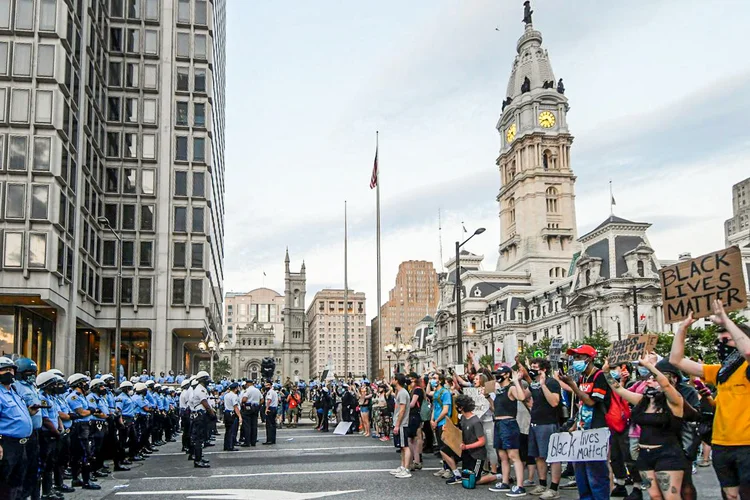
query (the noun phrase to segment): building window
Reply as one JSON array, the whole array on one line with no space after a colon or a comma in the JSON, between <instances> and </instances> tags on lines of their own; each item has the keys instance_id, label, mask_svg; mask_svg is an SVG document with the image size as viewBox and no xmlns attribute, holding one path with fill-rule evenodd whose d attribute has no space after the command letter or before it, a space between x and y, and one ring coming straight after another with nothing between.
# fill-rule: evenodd
<instances>
[{"instance_id":1,"label":"building window","mask_svg":"<svg viewBox=\"0 0 750 500\"><path fill-rule=\"evenodd\" d=\"M143 231L154 231L154 217L155 205L141 205L141 212L140 229Z\"/></svg>"},{"instance_id":2,"label":"building window","mask_svg":"<svg viewBox=\"0 0 750 500\"><path fill-rule=\"evenodd\" d=\"M103 266L115 267L117 263L116 260L117 242L116 240L103 240Z\"/></svg>"},{"instance_id":3,"label":"building window","mask_svg":"<svg viewBox=\"0 0 750 500\"><path fill-rule=\"evenodd\" d=\"M22 136L10 136L9 141L9 145L8 170L23 171L27 170L28 144L28 137Z\"/></svg>"},{"instance_id":4,"label":"building window","mask_svg":"<svg viewBox=\"0 0 750 500\"><path fill-rule=\"evenodd\" d=\"M173 280L172 295L172 305L185 305L185 278L178 278Z\"/></svg>"},{"instance_id":5,"label":"building window","mask_svg":"<svg viewBox=\"0 0 750 500\"><path fill-rule=\"evenodd\" d=\"M142 159L155 159L156 151L156 136L153 134L143 134L142 155Z\"/></svg>"},{"instance_id":6,"label":"building window","mask_svg":"<svg viewBox=\"0 0 750 500\"><path fill-rule=\"evenodd\" d=\"M191 243L191 268L196 269L203 269L203 243Z\"/></svg>"},{"instance_id":7,"label":"building window","mask_svg":"<svg viewBox=\"0 0 750 500\"><path fill-rule=\"evenodd\" d=\"M176 55L179 57L190 57L190 34L183 32L177 32L177 40Z\"/></svg>"},{"instance_id":8,"label":"building window","mask_svg":"<svg viewBox=\"0 0 750 500\"><path fill-rule=\"evenodd\" d=\"M190 305L203 305L203 279L190 279Z\"/></svg>"},{"instance_id":9,"label":"building window","mask_svg":"<svg viewBox=\"0 0 750 500\"><path fill-rule=\"evenodd\" d=\"M179 91L189 91L189 67L177 67L176 72L176 89Z\"/></svg>"},{"instance_id":10,"label":"building window","mask_svg":"<svg viewBox=\"0 0 750 500\"><path fill-rule=\"evenodd\" d=\"M158 31L154 30L146 30L144 38L144 54L158 55Z\"/></svg>"},{"instance_id":11,"label":"building window","mask_svg":"<svg viewBox=\"0 0 750 500\"><path fill-rule=\"evenodd\" d=\"M33 162L32 169L36 171L50 171L51 138L49 137L34 137L33 156ZM2 145L0 141L0 153L1 155Z\"/></svg>"},{"instance_id":12,"label":"building window","mask_svg":"<svg viewBox=\"0 0 750 500\"><path fill-rule=\"evenodd\" d=\"M135 230L136 228L135 217L136 219L136 209L135 205L131 204L122 204L122 230Z\"/></svg>"},{"instance_id":13,"label":"building window","mask_svg":"<svg viewBox=\"0 0 750 500\"><path fill-rule=\"evenodd\" d=\"M110 30L110 41L109 39L110 47L110 51L117 52L123 52L123 45L122 28L116 27L112 27Z\"/></svg>"},{"instance_id":14,"label":"building window","mask_svg":"<svg viewBox=\"0 0 750 500\"><path fill-rule=\"evenodd\" d=\"M138 278L138 304L143 305L152 305L152 278Z\"/></svg>"},{"instance_id":15,"label":"building window","mask_svg":"<svg viewBox=\"0 0 750 500\"><path fill-rule=\"evenodd\" d=\"M122 63L118 61L110 61L108 71L108 86L120 87L122 83L122 74L121 76L122 68Z\"/></svg>"},{"instance_id":16,"label":"building window","mask_svg":"<svg viewBox=\"0 0 750 500\"><path fill-rule=\"evenodd\" d=\"M29 267L33 267L42 268L46 267L46 258L47 236L45 233L31 233L29 236L29 248L28 263Z\"/></svg>"},{"instance_id":17,"label":"building window","mask_svg":"<svg viewBox=\"0 0 750 500\"><path fill-rule=\"evenodd\" d=\"M591 272L590 270L586 270L585 273L585 285L588 286L591 284Z\"/></svg>"},{"instance_id":18,"label":"building window","mask_svg":"<svg viewBox=\"0 0 750 500\"><path fill-rule=\"evenodd\" d=\"M195 25L207 25L207 6L205 0L195 0Z\"/></svg>"},{"instance_id":19,"label":"building window","mask_svg":"<svg viewBox=\"0 0 750 500\"><path fill-rule=\"evenodd\" d=\"M107 156L112 157L120 157L120 132L107 132Z\"/></svg>"},{"instance_id":20,"label":"building window","mask_svg":"<svg viewBox=\"0 0 750 500\"><path fill-rule=\"evenodd\" d=\"M176 104L176 115L175 119L176 125L181 126L188 126L188 102L182 102L178 101Z\"/></svg>"},{"instance_id":21,"label":"building window","mask_svg":"<svg viewBox=\"0 0 750 500\"><path fill-rule=\"evenodd\" d=\"M180 161L188 161L188 138L185 136L176 136L175 160Z\"/></svg>"},{"instance_id":22,"label":"building window","mask_svg":"<svg viewBox=\"0 0 750 500\"><path fill-rule=\"evenodd\" d=\"M175 196L187 196L187 177L188 173L184 171L175 171Z\"/></svg>"},{"instance_id":23,"label":"building window","mask_svg":"<svg viewBox=\"0 0 750 500\"><path fill-rule=\"evenodd\" d=\"M17 122L26 123L29 121L30 101L30 91L25 89L16 89L12 89L11 106L11 113L10 118L11 122Z\"/></svg>"},{"instance_id":24,"label":"building window","mask_svg":"<svg viewBox=\"0 0 750 500\"><path fill-rule=\"evenodd\" d=\"M140 10L141 0L127 0L128 9L127 12L127 17L130 19L140 19Z\"/></svg>"},{"instance_id":25,"label":"building window","mask_svg":"<svg viewBox=\"0 0 750 500\"><path fill-rule=\"evenodd\" d=\"M195 137L193 140L193 162L205 162L205 139L201 137Z\"/></svg>"},{"instance_id":26,"label":"building window","mask_svg":"<svg viewBox=\"0 0 750 500\"><path fill-rule=\"evenodd\" d=\"M194 38L194 57L198 59L207 59L207 54L206 35L196 34Z\"/></svg>"},{"instance_id":27,"label":"building window","mask_svg":"<svg viewBox=\"0 0 750 500\"><path fill-rule=\"evenodd\" d=\"M157 109L156 100L152 99L143 99L143 124L156 124L156 119Z\"/></svg>"},{"instance_id":28,"label":"building window","mask_svg":"<svg viewBox=\"0 0 750 500\"><path fill-rule=\"evenodd\" d=\"M186 268L186 242L174 242L173 249L173 267L178 268Z\"/></svg>"},{"instance_id":29,"label":"building window","mask_svg":"<svg viewBox=\"0 0 750 500\"><path fill-rule=\"evenodd\" d=\"M205 69L200 69L196 68L194 71L194 92L206 92L206 73Z\"/></svg>"},{"instance_id":30,"label":"building window","mask_svg":"<svg viewBox=\"0 0 750 500\"><path fill-rule=\"evenodd\" d=\"M13 66L13 76L31 76L31 61L32 45L24 43L14 43Z\"/></svg>"},{"instance_id":31,"label":"building window","mask_svg":"<svg viewBox=\"0 0 750 500\"><path fill-rule=\"evenodd\" d=\"M23 233L17 232L7 232L6 230L5 235L4 243L3 266L6 268L19 268L22 266L23 244Z\"/></svg>"},{"instance_id":32,"label":"building window","mask_svg":"<svg viewBox=\"0 0 750 500\"><path fill-rule=\"evenodd\" d=\"M30 219L44 220L48 219L49 185L32 185L31 208L31 212Z\"/></svg>"},{"instance_id":33,"label":"building window","mask_svg":"<svg viewBox=\"0 0 750 500\"><path fill-rule=\"evenodd\" d=\"M155 192L155 171L150 169L145 169L141 171L141 193L147 195L153 195Z\"/></svg>"},{"instance_id":34,"label":"building window","mask_svg":"<svg viewBox=\"0 0 750 500\"><path fill-rule=\"evenodd\" d=\"M118 209L119 205L115 203L111 204L105 204L104 216L113 228L118 228Z\"/></svg>"},{"instance_id":35,"label":"building window","mask_svg":"<svg viewBox=\"0 0 750 500\"><path fill-rule=\"evenodd\" d=\"M190 0L178 0L178 4L177 21L180 23L190 23Z\"/></svg>"},{"instance_id":36,"label":"building window","mask_svg":"<svg viewBox=\"0 0 750 500\"><path fill-rule=\"evenodd\" d=\"M7 75L8 71L8 42L0 42L0 74Z\"/></svg>"},{"instance_id":37,"label":"building window","mask_svg":"<svg viewBox=\"0 0 750 500\"><path fill-rule=\"evenodd\" d=\"M192 187L192 197L205 197L205 193L204 172L193 172Z\"/></svg>"},{"instance_id":38,"label":"building window","mask_svg":"<svg viewBox=\"0 0 750 500\"><path fill-rule=\"evenodd\" d=\"M140 53L140 29L127 29L127 52L136 54Z\"/></svg>"},{"instance_id":39,"label":"building window","mask_svg":"<svg viewBox=\"0 0 750 500\"><path fill-rule=\"evenodd\" d=\"M108 97L107 102L107 120L117 122L121 121L121 101L120 97Z\"/></svg>"},{"instance_id":40,"label":"building window","mask_svg":"<svg viewBox=\"0 0 750 500\"><path fill-rule=\"evenodd\" d=\"M192 212L192 232L200 233L204 232L204 207L193 207Z\"/></svg>"},{"instance_id":41,"label":"building window","mask_svg":"<svg viewBox=\"0 0 750 500\"><path fill-rule=\"evenodd\" d=\"M20 30L33 30L33 24L34 0L16 0L15 5L16 5L15 20L15 29Z\"/></svg>"},{"instance_id":42,"label":"building window","mask_svg":"<svg viewBox=\"0 0 750 500\"><path fill-rule=\"evenodd\" d=\"M643 261L639 260L637 263L637 272L639 277L644 277L645 275L645 266Z\"/></svg>"},{"instance_id":43,"label":"building window","mask_svg":"<svg viewBox=\"0 0 750 500\"><path fill-rule=\"evenodd\" d=\"M135 194L137 187L136 170L132 168L124 168L122 172L123 188L123 194Z\"/></svg>"},{"instance_id":44,"label":"building window","mask_svg":"<svg viewBox=\"0 0 750 500\"><path fill-rule=\"evenodd\" d=\"M558 193L557 189L553 187L546 188L546 199L547 213L558 213Z\"/></svg>"},{"instance_id":45,"label":"building window","mask_svg":"<svg viewBox=\"0 0 750 500\"><path fill-rule=\"evenodd\" d=\"M128 63L126 66L126 77L125 86L129 88L139 88L140 86L139 72L140 68L140 63ZM136 102L136 106L134 107L135 119L129 121L136 123L137 121L137 100L133 99L128 99Z\"/></svg>"},{"instance_id":46,"label":"building window","mask_svg":"<svg viewBox=\"0 0 750 500\"><path fill-rule=\"evenodd\" d=\"M37 66L36 71L38 77L54 77L55 47L54 45L42 44L37 45Z\"/></svg>"},{"instance_id":47,"label":"building window","mask_svg":"<svg viewBox=\"0 0 750 500\"><path fill-rule=\"evenodd\" d=\"M187 232L187 207L174 207L174 232Z\"/></svg>"},{"instance_id":48,"label":"building window","mask_svg":"<svg viewBox=\"0 0 750 500\"><path fill-rule=\"evenodd\" d=\"M121 280L121 304L133 304L133 278L127 277L123 277Z\"/></svg>"},{"instance_id":49,"label":"building window","mask_svg":"<svg viewBox=\"0 0 750 500\"><path fill-rule=\"evenodd\" d=\"M144 64L144 79L143 84L144 88L151 89L157 89L158 66L154 64Z\"/></svg>"},{"instance_id":50,"label":"building window","mask_svg":"<svg viewBox=\"0 0 750 500\"><path fill-rule=\"evenodd\" d=\"M55 31L56 27L56 6L57 0L40 0L40 12L39 31Z\"/></svg>"},{"instance_id":51,"label":"building window","mask_svg":"<svg viewBox=\"0 0 750 500\"><path fill-rule=\"evenodd\" d=\"M205 103L194 103L194 126L201 127L205 127Z\"/></svg>"},{"instance_id":52,"label":"building window","mask_svg":"<svg viewBox=\"0 0 750 500\"><path fill-rule=\"evenodd\" d=\"M160 7L159 4L159 0L146 0L146 11L145 15L146 19L151 20L159 20L159 11Z\"/></svg>"},{"instance_id":53,"label":"building window","mask_svg":"<svg viewBox=\"0 0 750 500\"><path fill-rule=\"evenodd\" d=\"M124 240L122 242L122 267L134 267L135 262L134 249L134 241Z\"/></svg>"},{"instance_id":54,"label":"building window","mask_svg":"<svg viewBox=\"0 0 750 500\"><path fill-rule=\"evenodd\" d=\"M514 224L516 220L515 202L515 198L510 198L508 201L509 210L509 214L510 224Z\"/></svg>"},{"instance_id":55,"label":"building window","mask_svg":"<svg viewBox=\"0 0 750 500\"><path fill-rule=\"evenodd\" d=\"M102 277L102 296L101 301L105 304L113 304L115 301L114 293L115 291L115 278L111 277Z\"/></svg>"},{"instance_id":56,"label":"building window","mask_svg":"<svg viewBox=\"0 0 750 500\"><path fill-rule=\"evenodd\" d=\"M52 116L53 95L52 91L47 91L37 90L36 95L35 123L42 123L47 124L52 122Z\"/></svg>"},{"instance_id":57,"label":"building window","mask_svg":"<svg viewBox=\"0 0 750 500\"><path fill-rule=\"evenodd\" d=\"M5 217L8 219L23 219L25 216L26 196L26 186L22 184L6 183L6 198Z\"/></svg>"}]
</instances>

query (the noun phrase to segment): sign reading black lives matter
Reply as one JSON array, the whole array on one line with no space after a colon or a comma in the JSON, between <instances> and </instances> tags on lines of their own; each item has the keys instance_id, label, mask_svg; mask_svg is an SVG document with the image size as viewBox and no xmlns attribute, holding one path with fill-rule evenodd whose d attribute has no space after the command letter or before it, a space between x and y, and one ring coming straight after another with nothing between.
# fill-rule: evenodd
<instances>
[{"instance_id":1,"label":"sign reading black lives matter","mask_svg":"<svg viewBox=\"0 0 750 500\"><path fill-rule=\"evenodd\" d=\"M581 431L555 433L550 436L548 450L547 463L570 462L608 461L610 432L608 428L600 428Z\"/></svg>"},{"instance_id":2,"label":"sign reading black lives matter","mask_svg":"<svg viewBox=\"0 0 750 500\"><path fill-rule=\"evenodd\" d=\"M743 274L741 256L739 248L735 246L660 269L664 316L666 323L676 323L686 318L691 311L695 319L712 315L712 302L717 299L721 300L726 311L742 310L747 304L747 294Z\"/></svg>"}]
</instances>

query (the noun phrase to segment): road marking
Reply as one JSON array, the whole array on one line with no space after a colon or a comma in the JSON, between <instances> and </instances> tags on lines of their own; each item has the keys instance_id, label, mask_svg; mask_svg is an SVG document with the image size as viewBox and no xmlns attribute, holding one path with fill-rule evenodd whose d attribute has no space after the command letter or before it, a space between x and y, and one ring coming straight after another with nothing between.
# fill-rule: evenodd
<instances>
[{"instance_id":1,"label":"road marking","mask_svg":"<svg viewBox=\"0 0 750 500\"><path fill-rule=\"evenodd\" d=\"M201 480L216 478L254 477L278 476L281 475L287 476L292 475L309 475L332 474L360 473L383 472L389 472L393 469L373 469L340 470L303 471L270 472L266 472L239 474L220 474L208 476L177 476L155 477L144 477L139 479L144 480L169 480L176 479L180 480L187 479L203 479ZM428 471L436 471L441 468L428 468L426 467L421 470Z\"/></svg>"},{"instance_id":2,"label":"road marking","mask_svg":"<svg viewBox=\"0 0 750 500\"><path fill-rule=\"evenodd\" d=\"M283 498L286 500L309 500L350 493L362 492L363 490L334 491L301 493L277 490L258 490L236 489L216 489L212 490L193 490L161 491L119 492L115 495L186 495L190 499L209 499L232 500L264 500L268 498Z\"/></svg>"},{"instance_id":3,"label":"road marking","mask_svg":"<svg viewBox=\"0 0 750 500\"><path fill-rule=\"evenodd\" d=\"M260 453L270 451L275 451L279 450L286 451L322 451L339 450L362 449L386 449L390 450L394 448L386 445L366 445L364 446L334 447L306 448L262 448L247 450L240 450L235 452L223 451L205 451L204 449L203 455L236 455L250 453ZM181 456L187 454L184 452L175 452L171 453L159 453L158 456Z\"/></svg>"}]
</instances>

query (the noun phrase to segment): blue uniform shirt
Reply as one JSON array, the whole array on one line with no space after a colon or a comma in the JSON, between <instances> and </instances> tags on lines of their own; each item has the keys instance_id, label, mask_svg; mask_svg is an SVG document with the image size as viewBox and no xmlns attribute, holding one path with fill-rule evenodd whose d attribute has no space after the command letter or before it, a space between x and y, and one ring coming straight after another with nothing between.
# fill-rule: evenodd
<instances>
[{"instance_id":1,"label":"blue uniform shirt","mask_svg":"<svg viewBox=\"0 0 750 500\"><path fill-rule=\"evenodd\" d=\"M60 409L57 402L54 396L41 392L41 400L45 403L48 408L42 408L40 412L43 418L50 420L54 425L57 429L59 414Z\"/></svg>"},{"instance_id":2,"label":"blue uniform shirt","mask_svg":"<svg viewBox=\"0 0 750 500\"><path fill-rule=\"evenodd\" d=\"M166 377L166 383L172 384L173 382L174 384L174 377L171 375L170 375Z\"/></svg>"},{"instance_id":3,"label":"blue uniform shirt","mask_svg":"<svg viewBox=\"0 0 750 500\"><path fill-rule=\"evenodd\" d=\"M0 384L0 435L15 438L27 438L32 434L33 428L32 418L28 411L28 408L23 398L17 392L12 385L9 389Z\"/></svg>"},{"instance_id":4,"label":"blue uniform shirt","mask_svg":"<svg viewBox=\"0 0 750 500\"><path fill-rule=\"evenodd\" d=\"M71 410L71 413L77 413L77 409L89 410L90 408L88 402L84 396L74 391L67 396L66 400ZM79 416L76 420L76 422L89 422L94 418L90 415L85 417L81 417Z\"/></svg>"},{"instance_id":5,"label":"blue uniform shirt","mask_svg":"<svg viewBox=\"0 0 750 500\"><path fill-rule=\"evenodd\" d=\"M105 396L105 398L107 402L107 406L109 410L109 414L113 414L116 413L117 405L116 407L116 402L114 394L110 391L108 390Z\"/></svg>"},{"instance_id":6,"label":"blue uniform shirt","mask_svg":"<svg viewBox=\"0 0 750 500\"><path fill-rule=\"evenodd\" d=\"M123 417L134 417L136 413L136 406L131 397L123 392L115 398L117 408L121 413Z\"/></svg>"},{"instance_id":7,"label":"blue uniform shirt","mask_svg":"<svg viewBox=\"0 0 750 500\"><path fill-rule=\"evenodd\" d=\"M17 392L23 399L27 407L37 405L41 405L41 400L38 389L34 386L25 382L17 381L13 383L13 385ZM42 427L42 419L43 419L41 411L37 411L35 415L31 416L33 427L36 431Z\"/></svg>"},{"instance_id":8,"label":"blue uniform shirt","mask_svg":"<svg viewBox=\"0 0 750 500\"><path fill-rule=\"evenodd\" d=\"M59 412L69 414L73 412L67 402L66 397L62 395L55 396L55 401L57 405ZM72 425L72 420L63 420L63 427L68 430Z\"/></svg>"},{"instance_id":9,"label":"blue uniform shirt","mask_svg":"<svg viewBox=\"0 0 750 500\"><path fill-rule=\"evenodd\" d=\"M148 406L152 408L152 409L156 407L157 405L156 399L152 391L148 390L146 393L145 397L149 404Z\"/></svg>"},{"instance_id":10,"label":"blue uniform shirt","mask_svg":"<svg viewBox=\"0 0 750 500\"><path fill-rule=\"evenodd\" d=\"M136 413L141 415L145 415L149 413L143 408L150 407L149 403L145 397L136 393L131 399L134 404L136 408Z\"/></svg>"},{"instance_id":11,"label":"blue uniform shirt","mask_svg":"<svg viewBox=\"0 0 750 500\"><path fill-rule=\"evenodd\" d=\"M178 375L175 380L177 384L182 384L182 382L187 378L183 375Z\"/></svg>"}]
</instances>

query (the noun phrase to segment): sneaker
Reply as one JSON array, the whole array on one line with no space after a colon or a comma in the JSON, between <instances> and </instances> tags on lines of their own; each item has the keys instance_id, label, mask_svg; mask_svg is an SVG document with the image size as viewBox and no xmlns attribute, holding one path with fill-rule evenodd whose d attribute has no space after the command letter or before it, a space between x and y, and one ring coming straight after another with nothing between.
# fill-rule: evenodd
<instances>
[{"instance_id":1,"label":"sneaker","mask_svg":"<svg viewBox=\"0 0 750 500\"><path fill-rule=\"evenodd\" d=\"M408 478L412 477L412 475L408 470L404 469L401 473L395 475L394 477L401 479L402 478Z\"/></svg>"},{"instance_id":2,"label":"sneaker","mask_svg":"<svg viewBox=\"0 0 750 500\"><path fill-rule=\"evenodd\" d=\"M451 472L451 478L446 481L446 484L451 485L463 484L462 483L462 478L457 476L454 476Z\"/></svg>"},{"instance_id":3,"label":"sneaker","mask_svg":"<svg viewBox=\"0 0 750 500\"><path fill-rule=\"evenodd\" d=\"M623 485L615 485L615 487L612 491L610 495L610 497L626 497L628 494L626 487Z\"/></svg>"},{"instance_id":4,"label":"sneaker","mask_svg":"<svg viewBox=\"0 0 750 500\"><path fill-rule=\"evenodd\" d=\"M511 489L509 485L505 483L499 482L494 486L489 487L489 491L496 492L506 492L511 491Z\"/></svg>"},{"instance_id":5,"label":"sneaker","mask_svg":"<svg viewBox=\"0 0 750 500\"><path fill-rule=\"evenodd\" d=\"M548 490L545 486L538 485L529 491L528 493L534 496L540 496Z\"/></svg>"},{"instance_id":6,"label":"sneaker","mask_svg":"<svg viewBox=\"0 0 750 500\"><path fill-rule=\"evenodd\" d=\"M514 485L508 494L507 492L505 496L513 498L518 497L525 497L527 494L525 488ZM489 490L493 491L492 488Z\"/></svg>"},{"instance_id":7,"label":"sneaker","mask_svg":"<svg viewBox=\"0 0 750 500\"><path fill-rule=\"evenodd\" d=\"M423 466L421 462L415 462L414 465L414 469L417 470L422 470Z\"/></svg>"},{"instance_id":8,"label":"sneaker","mask_svg":"<svg viewBox=\"0 0 750 500\"><path fill-rule=\"evenodd\" d=\"M560 486L561 489L577 489L577 483L575 479L573 479L561 485Z\"/></svg>"},{"instance_id":9,"label":"sneaker","mask_svg":"<svg viewBox=\"0 0 750 500\"><path fill-rule=\"evenodd\" d=\"M453 477L454 477L454 475L452 471L448 470L444 470L441 475L443 479L449 479Z\"/></svg>"},{"instance_id":10,"label":"sneaker","mask_svg":"<svg viewBox=\"0 0 750 500\"><path fill-rule=\"evenodd\" d=\"M692 465L692 475L698 474L697 473L697 466L694 462Z\"/></svg>"},{"instance_id":11,"label":"sneaker","mask_svg":"<svg viewBox=\"0 0 750 500\"><path fill-rule=\"evenodd\" d=\"M524 480L523 483L523 487L528 488L532 488L536 486L536 485L533 481L529 480Z\"/></svg>"},{"instance_id":12,"label":"sneaker","mask_svg":"<svg viewBox=\"0 0 750 500\"><path fill-rule=\"evenodd\" d=\"M446 469L441 469L433 473L433 476L438 477L442 477L445 470Z\"/></svg>"},{"instance_id":13,"label":"sneaker","mask_svg":"<svg viewBox=\"0 0 750 500\"><path fill-rule=\"evenodd\" d=\"M401 466L399 466L399 467L389 472L392 475L397 475L405 470L405 468Z\"/></svg>"},{"instance_id":14,"label":"sneaker","mask_svg":"<svg viewBox=\"0 0 750 500\"><path fill-rule=\"evenodd\" d=\"M541 500L549 500L560 499L561 497L558 491L557 491L549 489L543 493L540 497Z\"/></svg>"}]
</instances>

